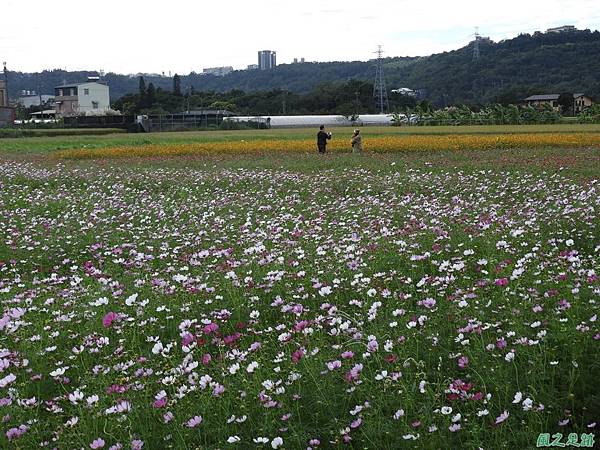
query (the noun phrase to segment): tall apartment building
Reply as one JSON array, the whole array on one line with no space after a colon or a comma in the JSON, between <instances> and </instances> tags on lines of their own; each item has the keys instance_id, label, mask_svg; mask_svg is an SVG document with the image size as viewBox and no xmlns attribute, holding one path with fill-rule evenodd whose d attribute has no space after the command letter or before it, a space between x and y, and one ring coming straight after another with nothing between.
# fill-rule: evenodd
<instances>
[{"instance_id":1,"label":"tall apartment building","mask_svg":"<svg viewBox=\"0 0 600 450\"><path fill-rule=\"evenodd\" d=\"M273 69L276 65L276 52L269 50L258 51L258 66L260 70L266 70Z\"/></svg>"}]
</instances>

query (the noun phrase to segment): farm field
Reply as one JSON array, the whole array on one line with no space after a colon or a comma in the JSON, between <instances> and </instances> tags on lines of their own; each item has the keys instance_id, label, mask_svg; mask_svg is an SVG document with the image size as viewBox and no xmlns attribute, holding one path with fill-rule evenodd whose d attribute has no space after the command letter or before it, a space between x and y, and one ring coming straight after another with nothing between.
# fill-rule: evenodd
<instances>
[{"instance_id":1,"label":"farm field","mask_svg":"<svg viewBox=\"0 0 600 450\"><path fill-rule=\"evenodd\" d=\"M90 149L137 146L144 146L154 144L185 145L203 143L211 143L245 141L301 141L307 139L311 141L316 133L315 129L293 129L181 132L166 133L117 134L98 136L74 136L34 137L14 139L0 139L0 155L15 155L21 156L47 154L48 152L83 148ZM444 126L420 127L416 126L406 127L365 127L362 131L366 139L376 138L422 136L485 135L506 135L574 133L584 136L600 134L600 125L561 124L557 125L484 126L460 126L450 127ZM349 140L352 129L346 128L331 128L335 137L334 143L339 139L345 143ZM307 150L312 152L312 144Z\"/></svg>"},{"instance_id":2,"label":"farm field","mask_svg":"<svg viewBox=\"0 0 600 450\"><path fill-rule=\"evenodd\" d=\"M593 448L600 417L599 371L600 227L600 127L567 125L549 127L363 128L367 153L353 156L346 147L349 129L335 129L331 155L318 156L313 148L314 129L8 139L0 142L0 448L117 449L353 448L360 449L534 449L547 432Z\"/></svg>"}]
</instances>

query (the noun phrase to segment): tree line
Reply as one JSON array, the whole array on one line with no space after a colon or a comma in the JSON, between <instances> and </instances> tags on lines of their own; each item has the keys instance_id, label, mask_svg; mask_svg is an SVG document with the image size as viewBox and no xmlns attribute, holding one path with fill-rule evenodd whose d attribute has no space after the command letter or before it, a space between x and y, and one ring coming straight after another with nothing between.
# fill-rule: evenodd
<instances>
[{"instance_id":1,"label":"tree line","mask_svg":"<svg viewBox=\"0 0 600 450\"><path fill-rule=\"evenodd\" d=\"M172 90L156 88L152 82L147 84L143 76L138 79L138 93L125 95L113 103L113 108L125 114L156 114L179 113L185 111L202 109L227 110L240 115L261 115L265 116L276 115L331 114L351 116L357 114L377 113L373 98L373 84L367 81L351 80L341 83L326 83L316 86L309 93L301 94L278 88L273 90L247 92L239 89L233 89L227 92L207 91L197 92L194 87L182 92L181 79L177 73L173 78ZM417 100L413 97L390 93L390 109L396 109L417 106Z\"/></svg>"}]
</instances>

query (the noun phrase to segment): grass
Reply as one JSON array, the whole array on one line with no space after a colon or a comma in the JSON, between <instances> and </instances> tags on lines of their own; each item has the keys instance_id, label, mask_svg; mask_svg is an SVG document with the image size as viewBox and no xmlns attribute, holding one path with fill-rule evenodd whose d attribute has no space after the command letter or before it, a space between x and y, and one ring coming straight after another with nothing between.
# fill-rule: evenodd
<instances>
[{"instance_id":1,"label":"grass","mask_svg":"<svg viewBox=\"0 0 600 450\"><path fill-rule=\"evenodd\" d=\"M64 129L60 128L45 128L41 129L27 128L2 128L0 131L0 139L5 138L43 137L85 136L86 135L95 136L112 134L121 134L126 131L120 129L106 128L97 129L89 128L68 128Z\"/></svg>"},{"instance_id":2,"label":"grass","mask_svg":"<svg viewBox=\"0 0 600 450\"><path fill-rule=\"evenodd\" d=\"M48 441L60 448L89 448L100 443L135 448L143 440L145 449L239 448L272 447L287 448L534 448L539 433L592 433L600 412L596 380L600 334L598 326L600 207L597 182L600 177L600 153L597 147L393 152L360 155L300 153L68 160L50 159L53 148L37 149L33 141L20 142L21 150L0 155L0 350L1 449L36 448ZM264 133L216 133L144 135L149 140L205 139L219 142L264 137ZM102 148L139 135L72 139ZM270 131L271 135L294 140L313 130Z\"/></svg>"}]
</instances>

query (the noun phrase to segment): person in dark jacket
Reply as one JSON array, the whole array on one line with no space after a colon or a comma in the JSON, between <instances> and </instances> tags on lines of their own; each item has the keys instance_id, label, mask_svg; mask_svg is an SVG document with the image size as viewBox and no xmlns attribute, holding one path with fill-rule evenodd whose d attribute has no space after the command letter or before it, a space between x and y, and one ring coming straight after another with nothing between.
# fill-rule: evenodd
<instances>
[{"instance_id":1,"label":"person in dark jacket","mask_svg":"<svg viewBox=\"0 0 600 450\"><path fill-rule=\"evenodd\" d=\"M326 152L327 140L331 140L332 136L332 132L326 132L325 129L324 125L321 125L319 131L317 135L317 142L318 152L320 153L324 153Z\"/></svg>"}]
</instances>

